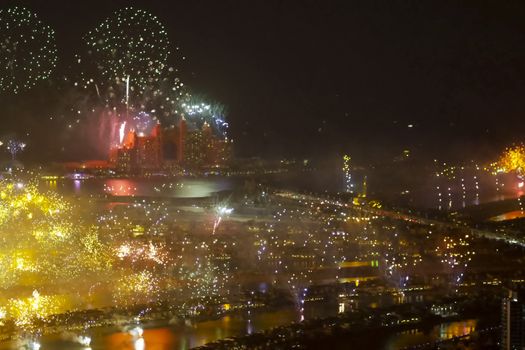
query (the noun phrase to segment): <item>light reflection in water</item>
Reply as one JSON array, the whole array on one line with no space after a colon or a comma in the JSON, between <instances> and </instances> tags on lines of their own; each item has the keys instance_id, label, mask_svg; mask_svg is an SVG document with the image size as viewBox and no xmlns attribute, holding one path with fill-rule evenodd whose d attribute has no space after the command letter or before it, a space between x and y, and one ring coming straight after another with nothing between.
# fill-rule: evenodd
<instances>
[{"instance_id":1,"label":"light reflection in water","mask_svg":"<svg viewBox=\"0 0 525 350\"><path fill-rule=\"evenodd\" d=\"M297 321L299 315L290 310L282 310L275 312L271 312L252 315L251 322L243 316L238 315L226 316L222 319L198 322L190 326L164 327L144 330L142 337L130 331L113 333L108 335L93 335L93 341L91 347L80 347L78 343L72 344L70 340L55 336L44 336L41 340L41 350L89 350L93 349L106 350L187 350L218 339L245 335L249 329L254 333ZM391 331L388 336L384 337L381 341L383 349L396 350L428 343L434 343L438 341L469 334L476 329L477 320L465 320L437 325L428 331L422 331L418 326L401 332ZM0 343L0 350L20 350L20 344L6 343ZM26 349L32 342L25 342Z\"/></svg>"},{"instance_id":2,"label":"light reflection in water","mask_svg":"<svg viewBox=\"0 0 525 350\"><path fill-rule=\"evenodd\" d=\"M145 342L144 338L140 338L135 341L135 350L144 350L145 348Z\"/></svg>"},{"instance_id":3,"label":"light reflection in water","mask_svg":"<svg viewBox=\"0 0 525 350\"><path fill-rule=\"evenodd\" d=\"M81 181L77 179L75 179L74 182L74 190L75 194L80 194L81 188Z\"/></svg>"},{"instance_id":4,"label":"light reflection in water","mask_svg":"<svg viewBox=\"0 0 525 350\"><path fill-rule=\"evenodd\" d=\"M477 323L477 320L465 320L456 322L444 323L434 327L430 332L424 332L416 328L411 329L394 334L388 338L385 344L385 349L390 349L394 350L413 347L418 345L432 343L453 338L467 335L475 331Z\"/></svg>"},{"instance_id":5,"label":"light reflection in water","mask_svg":"<svg viewBox=\"0 0 525 350\"><path fill-rule=\"evenodd\" d=\"M247 328L247 334L252 334L253 332L253 327L252 323L250 319L248 319Z\"/></svg>"},{"instance_id":6,"label":"light reflection in water","mask_svg":"<svg viewBox=\"0 0 525 350\"><path fill-rule=\"evenodd\" d=\"M158 328L154 329L148 329L144 330L142 336L137 336L136 332L123 332L115 333L107 337L105 341L105 348L115 350L142 350L146 349L151 350L166 350L175 348L176 338L173 332L168 328Z\"/></svg>"},{"instance_id":7,"label":"light reflection in water","mask_svg":"<svg viewBox=\"0 0 525 350\"><path fill-rule=\"evenodd\" d=\"M105 192L114 196L134 196L137 190L135 182L131 180L127 179L109 179L104 184L104 190Z\"/></svg>"},{"instance_id":8,"label":"light reflection in water","mask_svg":"<svg viewBox=\"0 0 525 350\"><path fill-rule=\"evenodd\" d=\"M57 189L57 180L46 180L43 184L47 189L58 190L64 194L87 195L91 195L108 194L116 197L123 196L136 196L157 197L180 198L200 198L212 196L217 192L231 190L233 186L233 180L222 178L210 178L194 179L184 178L162 179L119 178L98 179L66 179L60 180L60 185Z\"/></svg>"},{"instance_id":9,"label":"light reflection in water","mask_svg":"<svg viewBox=\"0 0 525 350\"><path fill-rule=\"evenodd\" d=\"M469 334L475 330L476 324L476 320L469 320L461 322L455 322L447 324L443 324L440 326L440 330L439 339L443 340L452 338L462 336Z\"/></svg>"}]
</instances>

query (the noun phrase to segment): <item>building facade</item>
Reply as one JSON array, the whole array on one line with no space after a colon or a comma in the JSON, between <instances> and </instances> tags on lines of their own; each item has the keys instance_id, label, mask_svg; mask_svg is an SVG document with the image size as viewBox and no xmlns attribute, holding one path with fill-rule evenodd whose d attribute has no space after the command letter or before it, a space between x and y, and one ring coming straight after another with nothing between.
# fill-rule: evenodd
<instances>
[{"instance_id":1,"label":"building facade","mask_svg":"<svg viewBox=\"0 0 525 350\"><path fill-rule=\"evenodd\" d=\"M506 296L502 299L502 337L501 346L502 350L521 350L525 349L525 289L509 289Z\"/></svg>"},{"instance_id":2,"label":"building facade","mask_svg":"<svg viewBox=\"0 0 525 350\"><path fill-rule=\"evenodd\" d=\"M219 137L214 134L212 129L206 122L200 127L189 131L184 117L177 125L164 129L158 123L149 135L139 135L133 130L129 131L120 145L110 150L110 162L119 173L133 173L137 174L153 172L172 167L175 165L182 168L193 169L217 168L227 166L231 160L232 152L232 142L226 138Z\"/></svg>"}]
</instances>

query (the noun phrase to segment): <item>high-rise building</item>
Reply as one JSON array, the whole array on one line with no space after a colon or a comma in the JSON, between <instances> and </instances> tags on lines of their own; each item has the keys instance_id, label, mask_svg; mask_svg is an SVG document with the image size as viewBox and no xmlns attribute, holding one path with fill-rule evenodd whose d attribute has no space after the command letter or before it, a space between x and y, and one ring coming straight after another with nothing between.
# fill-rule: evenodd
<instances>
[{"instance_id":1,"label":"high-rise building","mask_svg":"<svg viewBox=\"0 0 525 350\"><path fill-rule=\"evenodd\" d=\"M198 167L203 166L207 157L206 146L205 142L206 136L203 130L195 130L187 133L185 141L185 148L183 164L190 167Z\"/></svg>"},{"instance_id":2,"label":"high-rise building","mask_svg":"<svg viewBox=\"0 0 525 350\"><path fill-rule=\"evenodd\" d=\"M508 289L508 294L503 298L502 305L502 335L501 348L504 350L521 350L525 349L525 289L521 288Z\"/></svg>"},{"instance_id":3,"label":"high-rise building","mask_svg":"<svg viewBox=\"0 0 525 350\"><path fill-rule=\"evenodd\" d=\"M137 165L140 170L157 170L161 168L163 163L162 146L162 135L159 123L153 130L151 134L147 136L138 136L136 139L137 148L136 146L137 154Z\"/></svg>"},{"instance_id":4,"label":"high-rise building","mask_svg":"<svg viewBox=\"0 0 525 350\"><path fill-rule=\"evenodd\" d=\"M180 164L184 161L185 147L187 128L186 121L182 117L178 124L169 127L162 130L163 153L164 159L169 161L176 162Z\"/></svg>"},{"instance_id":5,"label":"high-rise building","mask_svg":"<svg viewBox=\"0 0 525 350\"><path fill-rule=\"evenodd\" d=\"M176 151L177 151L176 155L176 160L179 164L183 162L184 161L185 147L185 141L187 133L187 126L185 118L181 118L178 129L177 128L176 139Z\"/></svg>"},{"instance_id":6,"label":"high-rise building","mask_svg":"<svg viewBox=\"0 0 525 350\"><path fill-rule=\"evenodd\" d=\"M232 154L233 142L226 138L222 139L218 138L213 138L211 143L210 162L211 165L220 167L228 164L231 160Z\"/></svg>"},{"instance_id":7,"label":"high-rise building","mask_svg":"<svg viewBox=\"0 0 525 350\"><path fill-rule=\"evenodd\" d=\"M110 161L119 172L132 173L139 173L167 168L180 167L197 168L220 167L227 165L231 158L232 150L232 140L215 135L210 125L205 122L201 128L193 128L189 131L185 120L183 117L178 124L162 130L160 125L156 125L149 135L138 134L132 129L123 139L121 145L110 150Z\"/></svg>"},{"instance_id":8,"label":"high-rise building","mask_svg":"<svg viewBox=\"0 0 525 350\"><path fill-rule=\"evenodd\" d=\"M132 148L119 148L116 152L116 161L115 159L116 170L120 173L131 173L136 171L137 167L136 154L136 150Z\"/></svg>"},{"instance_id":9,"label":"high-rise building","mask_svg":"<svg viewBox=\"0 0 525 350\"><path fill-rule=\"evenodd\" d=\"M215 136L209 124L205 123L199 131L199 129L188 132L185 141L185 151L183 165L190 167L219 167L227 165L231 159L233 142L226 138Z\"/></svg>"},{"instance_id":10,"label":"high-rise building","mask_svg":"<svg viewBox=\"0 0 525 350\"><path fill-rule=\"evenodd\" d=\"M162 140L160 125L156 125L149 135L138 135L134 130L130 130L119 147L110 150L110 159L114 164L117 171L124 173L140 173L146 171L157 170L161 168L163 163Z\"/></svg>"}]
</instances>

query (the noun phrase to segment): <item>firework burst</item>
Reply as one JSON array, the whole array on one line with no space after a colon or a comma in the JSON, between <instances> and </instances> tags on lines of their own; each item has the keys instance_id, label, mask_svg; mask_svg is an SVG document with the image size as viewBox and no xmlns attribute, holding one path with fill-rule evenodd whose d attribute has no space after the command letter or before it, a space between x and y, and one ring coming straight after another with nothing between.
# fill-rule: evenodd
<instances>
[{"instance_id":1,"label":"firework burst","mask_svg":"<svg viewBox=\"0 0 525 350\"><path fill-rule=\"evenodd\" d=\"M23 7L12 7L0 10L0 91L16 93L32 88L39 82L48 79L55 67L57 58L57 51L55 42L54 31L49 27L41 22L35 14Z\"/></svg>"},{"instance_id":2,"label":"firework burst","mask_svg":"<svg viewBox=\"0 0 525 350\"><path fill-rule=\"evenodd\" d=\"M89 62L94 64L92 71L94 76L90 79L97 83L96 89L108 89L110 94L119 94L124 93L124 99L128 98L131 92L142 93L151 85L157 85L167 67L167 61L169 54L169 42L167 33L163 25L156 16L142 10L131 8L124 8L116 12L87 34L86 40L89 56ZM120 87L122 91L112 91L115 85Z\"/></svg>"},{"instance_id":3,"label":"firework burst","mask_svg":"<svg viewBox=\"0 0 525 350\"><path fill-rule=\"evenodd\" d=\"M499 160L496 164L498 169L503 172L508 172L515 171L521 179L523 178L525 170L525 145L521 144L508 148L504 151Z\"/></svg>"}]
</instances>

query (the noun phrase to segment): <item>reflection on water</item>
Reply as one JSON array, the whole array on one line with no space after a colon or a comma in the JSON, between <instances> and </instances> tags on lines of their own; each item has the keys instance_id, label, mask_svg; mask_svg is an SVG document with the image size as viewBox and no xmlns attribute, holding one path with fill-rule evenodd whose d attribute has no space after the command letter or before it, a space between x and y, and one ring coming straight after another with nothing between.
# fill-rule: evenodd
<instances>
[{"instance_id":1,"label":"reflection on water","mask_svg":"<svg viewBox=\"0 0 525 350\"><path fill-rule=\"evenodd\" d=\"M468 320L461 322L455 322L447 324L443 324L439 326L439 339L443 340L446 339L450 339L456 337L467 335L471 333L475 330L476 324L476 320Z\"/></svg>"},{"instance_id":2,"label":"reflection on water","mask_svg":"<svg viewBox=\"0 0 525 350\"><path fill-rule=\"evenodd\" d=\"M467 335L476 330L477 320L465 320L461 321L447 323L443 323L434 327L428 332L423 331L419 329L411 329L394 334L388 338L384 349L401 349L418 345L418 344L431 343L450 339Z\"/></svg>"},{"instance_id":3,"label":"reflection on water","mask_svg":"<svg viewBox=\"0 0 525 350\"><path fill-rule=\"evenodd\" d=\"M106 337L103 341L103 346L101 349L138 350L142 350L146 349L151 350L163 350L181 348L179 347L175 347L176 341L175 334L168 328L158 328L154 329L148 329L144 331L143 335L138 337L127 332L114 333ZM97 348L95 343L92 348L93 349Z\"/></svg>"},{"instance_id":4,"label":"reflection on water","mask_svg":"<svg viewBox=\"0 0 525 350\"><path fill-rule=\"evenodd\" d=\"M95 339L91 349L135 350L141 348L148 350L157 350L178 349L183 350L203 345L210 342L220 339L244 335L253 332L259 332L267 329L297 321L297 315L295 311L291 310L279 310L281 311L258 313L249 318L245 315L228 315L216 320L199 322L192 326L165 327L149 329L144 330L143 337L138 339L128 332L120 332L112 334L101 339Z\"/></svg>"},{"instance_id":5,"label":"reflection on water","mask_svg":"<svg viewBox=\"0 0 525 350\"><path fill-rule=\"evenodd\" d=\"M298 321L298 315L294 310L285 309L277 311L256 313L250 316L244 315L228 315L216 320L202 321L189 326L164 326L152 328L146 328L143 332L129 331L119 331L111 333L109 329L100 329L93 331L90 347L83 346L79 342L75 342L70 335L45 335L40 340L40 350L133 350L166 350L170 349L184 350L199 346L220 339L245 335L250 332L260 332L264 330ZM21 349L18 341L0 343L0 350L16 350Z\"/></svg>"},{"instance_id":6,"label":"reflection on water","mask_svg":"<svg viewBox=\"0 0 525 350\"><path fill-rule=\"evenodd\" d=\"M104 192L111 195L116 196L133 196L137 194L137 189L135 181L128 179L108 179L103 182L104 188ZM77 181L79 180L74 180Z\"/></svg>"},{"instance_id":7,"label":"reflection on water","mask_svg":"<svg viewBox=\"0 0 525 350\"><path fill-rule=\"evenodd\" d=\"M217 192L231 190L235 184L243 184L242 178L221 177L213 177L191 178L184 177L176 178L117 178L63 179L46 181L47 188L56 189L64 194L87 195L107 194L114 196L139 196L185 198L202 198L211 196ZM454 210L473 205L516 198L523 194L522 190L517 188L515 178L507 179L503 187L503 178L500 185L492 183L494 179L490 177L483 181L470 183L466 182L466 189L457 184L453 185L448 183L411 189L407 194L390 193L389 187L377 183L375 189L369 189L381 199L391 202L425 208L437 208L443 210ZM306 176L300 172L280 175L264 180L279 187L313 191L322 193L329 192L334 193L342 190L336 186L332 187L338 181L319 181L317 172Z\"/></svg>"},{"instance_id":8,"label":"reflection on water","mask_svg":"<svg viewBox=\"0 0 525 350\"><path fill-rule=\"evenodd\" d=\"M497 216L490 218L489 221L493 221L497 222L511 220L525 217L525 211L519 210L515 210L517 211L513 211L501 214Z\"/></svg>"},{"instance_id":9,"label":"reflection on water","mask_svg":"<svg viewBox=\"0 0 525 350\"><path fill-rule=\"evenodd\" d=\"M202 198L211 196L215 193L232 189L232 183L231 179L215 177L197 179L193 178L167 179L147 179L141 178L135 179L131 178L87 179L76 179L72 180L66 179L45 181L43 185L49 189L57 190L63 194L86 195L97 195L106 194L117 197L122 196L188 198Z\"/></svg>"},{"instance_id":10,"label":"reflection on water","mask_svg":"<svg viewBox=\"0 0 525 350\"><path fill-rule=\"evenodd\" d=\"M81 350L172 350L185 350L202 345L220 339L245 335L250 332L260 332L264 330L298 321L299 315L293 310L287 309L277 311L256 313L250 317L239 315L228 315L216 320L198 322L190 326L164 326L153 328L148 328L138 333L133 331L119 331L108 334L107 330L98 330L93 332L90 347L83 346L77 342L72 342L71 337L59 336L44 336L40 341L40 350ZM476 329L477 320L466 320L455 322L443 323L423 332L418 327L401 332L391 332L378 346L382 349L390 349L395 350L426 343L432 343L469 334ZM12 350L21 348L13 342L0 344L0 349Z\"/></svg>"}]
</instances>

